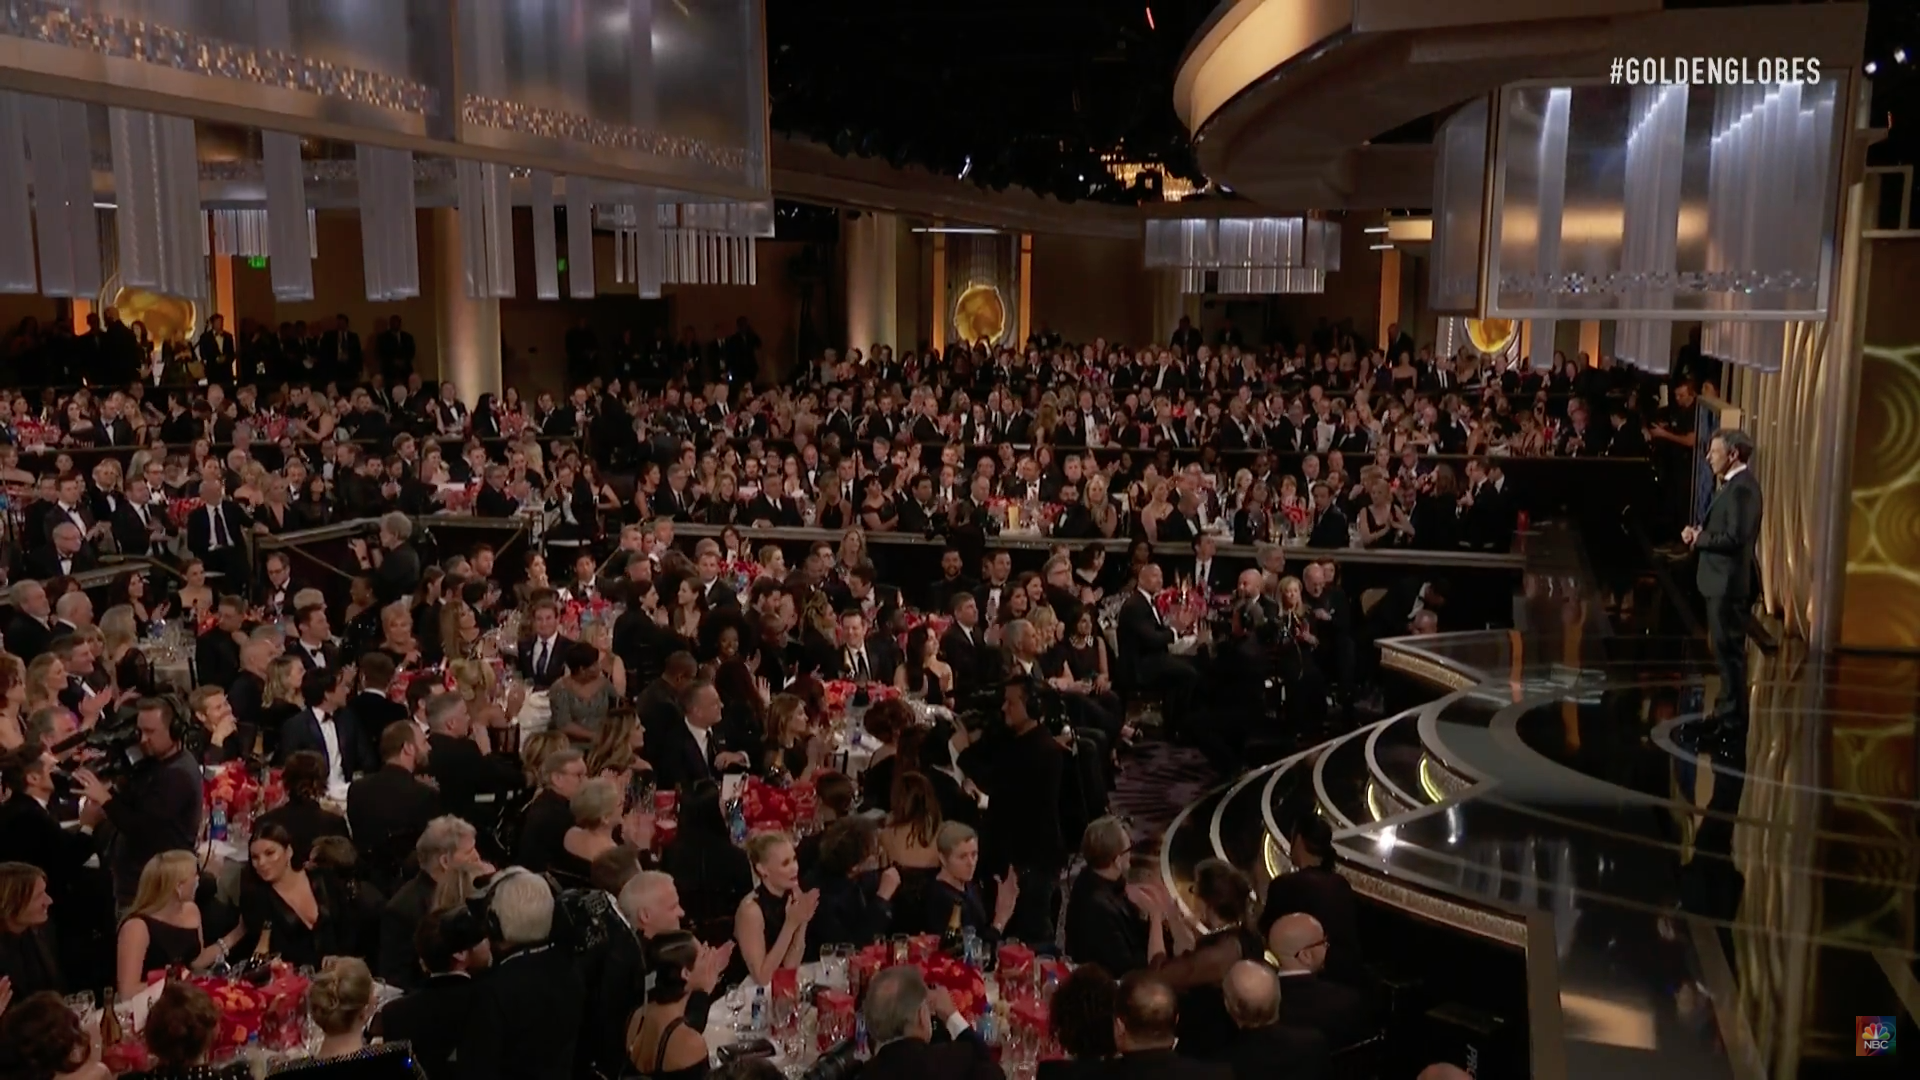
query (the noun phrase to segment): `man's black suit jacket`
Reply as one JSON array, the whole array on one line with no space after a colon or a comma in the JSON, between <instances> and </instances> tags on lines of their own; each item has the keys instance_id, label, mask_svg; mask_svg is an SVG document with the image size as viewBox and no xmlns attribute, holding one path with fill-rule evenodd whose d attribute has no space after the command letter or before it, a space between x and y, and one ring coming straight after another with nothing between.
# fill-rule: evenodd
<instances>
[{"instance_id":1,"label":"man's black suit jacket","mask_svg":"<svg viewBox=\"0 0 1920 1080\"><path fill-rule=\"evenodd\" d=\"M205 561L212 552L213 538L212 520L208 508L203 506L189 515L187 522L187 539L189 549L195 557ZM247 534L249 523L246 513L235 501L223 500L218 510L224 520L227 545L218 554L224 555L239 548ZM212 569L226 569L223 565Z\"/></svg>"},{"instance_id":2,"label":"man's black suit jacket","mask_svg":"<svg viewBox=\"0 0 1920 1080\"><path fill-rule=\"evenodd\" d=\"M1754 572L1755 549L1762 517L1762 491L1752 468L1744 468L1721 484L1711 500L1693 547L1698 554L1696 581L1703 596L1741 598L1751 595Z\"/></svg>"},{"instance_id":3,"label":"man's black suit jacket","mask_svg":"<svg viewBox=\"0 0 1920 1080\"><path fill-rule=\"evenodd\" d=\"M1367 996L1358 990L1311 973L1282 976L1279 1023L1293 1027L1307 1028L1324 1034L1330 1048L1337 1050L1355 1044L1371 1034L1372 1021Z\"/></svg>"},{"instance_id":4,"label":"man's black suit jacket","mask_svg":"<svg viewBox=\"0 0 1920 1080\"><path fill-rule=\"evenodd\" d=\"M714 758L726 748L719 724L707 732L707 750L704 755L687 724L683 721L664 725L649 746L650 760L655 767L657 785L663 789L683 789L701 780L718 779L719 773L712 764Z\"/></svg>"},{"instance_id":5,"label":"man's black suit jacket","mask_svg":"<svg viewBox=\"0 0 1920 1080\"><path fill-rule=\"evenodd\" d=\"M62 568L56 549L50 545L32 552L26 557L25 566L26 576L31 579L43 581L64 575L77 574L97 568L100 562L90 543L83 543L70 559L69 565Z\"/></svg>"},{"instance_id":6,"label":"man's black suit jacket","mask_svg":"<svg viewBox=\"0 0 1920 1080\"><path fill-rule=\"evenodd\" d=\"M395 891L383 909L380 924L378 976L384 981L403 990L412 990L423 985L428 976L420 969L414 935L431 908L436 884L426 873L416 873Z\"/></svg>"},{"instance_id":7,"label":"man's black suit jacket","mask_svg":"<svg viewBox=\"0 0 1920 1080\"><path fill-rule=\"evenodd\" d=\"M148 523L158 518L164 522L163 512L159 507L146 506L147 522L143 522L133 503L122 497L111 519L112 534L119 553L125 556L139 556L149 554L152 546L151 533Z\"/></svg>"},{"instance_id":8,"label":"man's black suit jacket","mask_svg":"<svg viewBox=\"0 0 1920 1080\"><path fill-rule=\"evenodd\" d=\"M47 623L23 613L17 613L7 624L5 630L6 650L26 661L48 650L54 634Z\"/></svg>"},{"instance_id":9,"label":"man's black suit jacket","mask_svg":"<svg viewBox=\"0 0 1920 1080\"><path fill-rule=\"evenodd\" d=\"M993 684L995 652L986 645L981 630L977 627L972 630L970 639L957 623L948 627L940 641L940 654L952 668L954 673L954 692L957 700Z\"/></svg>"},{"instance_id":10,"label":"man's black suit jacket","mask_svg":"<svg viewBox=\"0 0 1920 1080\"><path fill-rule=\"evenodd\" d=\"M309 707L294 714L283 723L278 746L278 764L283 765L292 754L304 750L314 751L326 758L327 750L319 719ZM367 762L363 755L363 744L351 714L345 709L333 716L341 759L341 771L344 776L352 777L366 768Z\"/></svg>"},{"instance_id":11,"label":"man's black suit jacket","mask_svg":"<svg viewBox=\"0 0 1920 1080\"><path fill-rule=\"evenodd\" d=\"M359 741L360 758L370 769L378 760L377 744L385 730L394 723L409 719L405 705L391 700L386 694L376 691L362 690L351 697L341 711L353 729Z\"/></svg>"},{"instance_id":12,"label":"man's black suit jacket","mask_svg":"<svg viewBox=\"0 0 1920 1080\"><path fill-rule=\"evenodd\" d=\"M40 868L46 875L49 892L60 902L72 895L75 885L87 871L85 864L97 853L91 837L77 830L64 830L45 807L26 793L14 793L0 808L0 862L20 862Z\"/></svg>"},{"instance_id":13,"label":"man's black suit jacket","mask_svg":"<svg viewBox=\"0 0 1920 1080\"><path fill-rule=\"evenodd\" d=\"M526 808L519 837L513 853L513 863L537 873L544 873L555 857L563 851L564 836L574 823L570 803L551 790L543 788Z\"/></svg>"},{"instance_id":14,"label":"man's black suit jacket","mask_svg":"<svg viewBox=\"0 0 1920 1080\"><path fill-rule=\"evenodd\" d=\"M465 1080L572 1080L585 997L583 985L569 951L549 946L515 952L498 961L474 995L459 1046L457 1075Z\"/></svg>"},{"instance_id":15,"label":"man's black suit jacket","mask_svg":"<svg viewBox=\"0 0 1920 1080\"><path fill-rule=\"evenodd\" d=\"M467 1075L455 1059L479 985L477 978L462 973L432 976L425 984L384 1006L374 1019L375 1028L386 1041L409 1041L424 1074L430 1077L459 1077Z\"/></svg>"},{"instance_id":16,"label":"man's black suit jacket","mask_svg":"<svg viewBox=\"0 0 1920 1080\"><path fill-rule=\"evenodd\" d=\"M483 484L475 498L475 516L490 518L511 518L518 513L519 503L504 491L495 488L489 484Z\"/></svg>"},{"instance_id":17,"label":"man's black suit jacket","mask_svg":"<svg viewBox=\"0 0 1920 1080\"><path fill-rule=\"evenodd\" d=\"M199 685L231 686L240 673L240 647L233 635L217 627L199 635L196 644L195 678Z\"/></svg>"},{"instance_id":18,"label":"man's black suit jacket","mask_svg":"<svg viewBox=\"0 0 1920 1080\"><path fill-rule=\"evenodd\" d=\"M347 799L347 815L357 848L375 874L376 883L391 890L399 879L398 869L407 862L416 843L429 822L441 812L438 794L405 769L388 763L351 783Z\"/></svg>"},{"instance_id":19,"label":"man's black suit jacket","mask_svg":"<svg viewBox=\"0 0 1920 1080\"><path fill-rule=\"evenodd\" d=\"M516 788L522 782L519 770L507 759L483 755L478 745L469 738L460 738L438 733L429 733L428 740L430 751L427 764L428 772L438 785L440 802L445 812L459 816L477 826L488 823L493 815L481 815L475 798L482 794L495 794Z\"/></svg>"},{"instance_id":20,"label":"man's black suit jacket","mask_svg":"<svg viewBox=\"0 0 1920 1080\"><path fill-rule=\"evenodd\" d=\"M1308 867L1273 878L1268 885L1259 923L1260 932L1264 937L1275 921L1284 915L1302 913L1313 916L1322 926L1329 946L1323 976L1359 989L1369 982L1361 953L1357 920L1357 902L1351 885L1336 870Z\"/></svg>"},{"instance_id":21,"label":"man's black suit jacket","mask_svg":"<svg viewBox=\"0 0 1920 1080\"><path fill-rule=\"evenodd\" d=\"M516 658L516 668L522 677L530 682L535 690L549 689L553 682L565 673L565 656L573 641L563 635L557 635L551 647L551 655L539 670L535 670L534 663L539 647L538 639L530 639L522 643Z\"/></svg>"},{"instance_id":22,"label":"man's black suit jacket","mask_svg":"<svg viewBox=\"0 0 1920 1080\"><path fill-rule=\"evenodd\" d=\"M1330 1071L1329 1050L1326 1038L1317 1031L1274 1024L1259 1028L1240 1030L1223 1057L1232 1069L1235 1080L1325 1080Z\"/></svg>"},{"instance_id":23,"label":"man's black suit jacket","mask_svg":"<svg viewBox=\"0 0 1920 1080\"><path fill-rule=\"evenodd\" d=\"M1151 679L1170 657L1168 650L1176 636L1172 628L1157 618L1151 602L1136 588L1122 603L1118 617L1117 640L1120 663L1133 669L1140 675Z\"/></svg>"},{"instance_id":24,"label":"man's black suit jacket","mask_svg":"<svg viewBox=\"0 0 1920 1080\"><path fill-rule=\"evenodd\" d=\"M1204 1061L1182 1056L1171 1049L1124 1053L1110 1060L1103 1074L1109 1080L1234 1080L1232 1067L1222 1062Z\"/></svg>"},{"instance_id":25,"label":"man's black suit jacket","mask_svg":"<svg viewBox=\"0 0 1920 1080\"><path fill-rule=\"evenodd\" d=\"M863 1080L1001 1080L1005 1073L993 1062L989 1048L969 1031L951 1042L936 1044L916 1039L902 1039L882 1045L859 1073Z\"/></svg>"},{"instance_id":26,"label":"man's black suit jacket","mask_svg":"<svg viewBox=\"0 0 1920 1080\"><path fill-rule=\"evenodd\" d=\"M1337 507L1329 507L1314 523L1309 536L1308 546L1314 548L1343 548L1351 546L1351 526L1346 514Z\"/></svg>"}]
</instances>

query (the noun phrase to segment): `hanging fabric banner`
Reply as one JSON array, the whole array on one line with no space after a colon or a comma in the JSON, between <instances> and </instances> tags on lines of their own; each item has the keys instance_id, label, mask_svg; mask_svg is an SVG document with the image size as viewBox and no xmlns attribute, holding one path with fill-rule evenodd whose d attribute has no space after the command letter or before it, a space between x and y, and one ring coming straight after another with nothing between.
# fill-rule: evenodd
<instances>
[{"instance_id":1,"label":"hanging fabric banner","mask_svg":"<svg viewBox=\"0 0 1920 1080\"><path fill-rule=\"evenodd\" d=\"M554 173L535 170L531 174L531 216L533 255L537 299L554 300L560 297L554 194Z\"/></svg>"},{"instance_id":2,"label":"hanging fabric banner","mask_svg":"<svg viewBox=\"0 0 1920 1080\"><path fill-rule=\"evenodd\" d=\"M51 297L94 298L103 286L98 220L94 212L88 108L84 103L23 95L18 103L27 139L41 278L41 293Z\"/></svg>"},{"instance_id":3,"label":"hanging fabric banner","mask_svg":"<svg viewBox=\"0 0 1920 1080\"><path fill-rule=\"evenodd\" d=\"M567 218L569 294L573 299L593 299L597 293L593 238L594 183L584 177L567 177L566 182L566 206Z\"/></svg>"},{"instance_id":4,"label":"hanging fabric banner","mask_svg":"<svg viewBox=\"0 0 1920 1080\"><path fill-rule=\"evenodd\" d=\"M18 96L10 92L0 92L0 293L30 294L38 291L38 277L35 261L25 138Z\"/></svg>"},{"instance_id":5,"label":"hanging fabric banner","mask_svg":"<svg viewBox=\"0 0 1920 1080\"><path fill-rule=\"evenodd\" d=\"M418 250L413 156L410 151L394 150L361 144L356 147L365 282L368 300L387 301L419 296Z\"/></svg>"},{"instance_id":6,"label":"hanging fabric banner","mask_svg":"<svg viewBox=\"0 0 1920 1080\"><path fill-rule=\"evenodd\" d=\"M199 192L199 173L193 120L181 117L164 116L137 110L109 108L109 134L114 170L119 269L122 284L191 299L205 299L209 290Z\"/></svg>"}]
</instances>

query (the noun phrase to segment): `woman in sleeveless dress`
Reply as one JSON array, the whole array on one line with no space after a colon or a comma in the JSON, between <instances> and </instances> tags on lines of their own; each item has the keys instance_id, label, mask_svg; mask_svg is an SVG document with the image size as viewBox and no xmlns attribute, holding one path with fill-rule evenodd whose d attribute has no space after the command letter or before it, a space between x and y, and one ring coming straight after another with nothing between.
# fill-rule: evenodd
<instances>
[{"instance_id":1,"label":"woman in sleeveless dress","mask_svg":"<svg viewBox=\"0 0 1920 1080\"><path fill-rule=\"evenodd\" d=\"M759 986L770 987L775 973L782 968L797 968L804 957L808 925L818 904L818 891L801 890L796 848L785 833L769 832L755 835L747 843L747 854L759 883L740 903L735 913L736 969L744 966L744 975Z\"/></svg>"},{"instance_id":2,"label":"woman in sleeveless dress","mask_svg":"<svg viewBox=\"0 0 1920 1080\"><path fill-rule=\"evenodd\" d=\"M146 989L146 973L183 967L202 972L220 960L241 935L239 929L210 945L203 945L201 915L194 898L199 881L197 865L191 851L170 851L152 857L143 868L133 905L119 929L116 948L116 990L124 1000Z\"/></svg>"},{"instance_id":3,"label":"woman in sleeveless dress","mask_svg":"<svg viewBox=\"0 0 1920 1080\"><path fill-rule=\"evenodd\" d=\"M631 1063L637 1074L650 1080L696 1080L709 1074L708 1048L703 1033L687 1025L685 1016L690 993L689 979L700 954L700 946L692 934L685 931L675 931L654 937L648 942L650 987L643 1006L634 1013L627 1026L626 1046Z\"/></svg>"}]
</instances>

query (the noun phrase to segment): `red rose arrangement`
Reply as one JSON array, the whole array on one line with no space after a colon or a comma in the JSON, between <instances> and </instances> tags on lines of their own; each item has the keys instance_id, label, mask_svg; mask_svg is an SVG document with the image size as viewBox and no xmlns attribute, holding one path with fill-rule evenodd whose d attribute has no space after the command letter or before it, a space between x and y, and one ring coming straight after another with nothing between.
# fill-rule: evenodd
<instances>
[{"instance_id":1,"label":"red rose arrangement","mask_svg":"<svg viewBox=\"0 0 1920 1080\"><path fill-rule=\"evenodd\" d=\"M230 820L249 810L258 803L269 810L285 802L286 795L279 769L268 771L264 790L259 780L248 770L244 761L236 760L224 764L204 786L204 803L209 812L216 806L224 808Z\"/></svg>"},{"instance_id":2,"label":"red rose arrangement","mask_svg":"<svg viewBox=\"0 0 1920 1080\"><path fill-rule=\"evenodd\" d=\"M16 443L23 449L31 451L44 450L50 446L58 444L62 434L56 426L31 419L26 419L14 423L13 428Z\"/></svg>"},{"instance_id":3,"label":"red rose arrangement","mask_svg":"<svg viewBox=\"0 0 1920 1080\"><path fill-rule=\"evenodd\" d=\"M909 941L908 963L919 969L928 986L946 988L958 1012L970 1018L976 1018L983 1013L988 1003L984 980L977 970L938 951L938 938L933 935L917 935ZM853 965L860 986L864 986L878 971L893 964L888 942L880 942L864 947L855 956Z\"/></svg>"},{"instance_id":4,"label":"red rose arrangement","mask_svg":"<svg viewBox=\"0 0 1920 1080\"><path fill-rule=\"evenodd\" d=\"M843 715L848 705L852 700L857 687L851 680L834 679L826 681L823 685L824 696L823 709L828 717L837 717Z\"/></svg>"},{"instance_id":5,"label":"red rose arrangement","mask_svg":"<svg viewBox=\"0 0 1920 1080\"><path fill-rule=\"evenodd\" d=\"M1309 518L1309 512L1306 506L1296 501L1282 506L1282 513L1289 523L1296 529L1305 525Z\"/></svg>"},{"instance_id":6,"label":"red rose arrangement","mask_svg":"<svg viewBox=\"0 0 1920 1080\"><path fill-rule=\"evenodd\" d=\"M204 501L197 497L169 499L167 505L167 517L172 526L177 529L185 527L188 518L195 512L204 507Z\"/></svg>"},{"instance_id":7,"label":"red rose arrangement","mask_svg":"<svg viewBox=\"0 0 1920 1080\"><path fill-rule=\"evenodd\" d=\"M290 964L274 962L268 983L260 986L241 980L202 976L191 979L192 984L208 993L222 1014L214 1039L214 1058L242 1047L257 1033L263 1046L270 1050L288 1050L303 1045L305 1040L305 1000L310 981L297 974Z\"/></svg>"},{"instance_id":8,"label":"red rose arrangement","mask_svg":"<svg viewBox=\"0 0 1920 1080\"><path fill-rule=\"evenodd\" d=\"M268 412L255 417L256 430L262 434L267 442L276 443L287 434L290 423L288 418L277 413Z\"/></svg>"},{"instance_id":9,"label":"red rose arrangement","mask_svg":"<svg viewBox=\"0 0 1920 1080\"><path fill-rule=\"evenodd\" d=\"M590 600L569 599L562 610L561 620L563 632L577 640L583 620L598 622L605 622L612 610L612 604L605 599L596 597Z\"/></svg>"},{"instance_id":10,"label":"red rose arrangement","mask_svg":"<svg viewBox=\"0 0 1920 1080\"><path fill-rule=\"evenodd\" d=\"M749 829L756 832L777 830L791 833L802 817L801 806L813 807L818 806L810 782L799 782L786 789L777 788L753 776L748 776L742 790L742 807Z\"/></svg>"},{"instance_id":11,"label":"red rose arrangement","mask_svg":"<svg viewBox=\"0 0 1920 1080\"><path fill-rule=\"evenodd\" d=\"M450 668L443 664L431 668L409 669L396 672L388 688L389 700L399 703L406 703L408 690L415 681L423 678L437 681L444 690L452 691L458 688Z\"/></svg>"},{"instance_id":12,"label":"red rose arrangement","mask_svg":"<svg viewBox=\"0 0 1920 1080\"><path fill-rule=\"evenodd\" d=\"M480 487L480 482L475 480L462 487L446 486L441 489L439 495L441 505L449 511L464 511L471 507Z\"/></svg>"}]
</instances>

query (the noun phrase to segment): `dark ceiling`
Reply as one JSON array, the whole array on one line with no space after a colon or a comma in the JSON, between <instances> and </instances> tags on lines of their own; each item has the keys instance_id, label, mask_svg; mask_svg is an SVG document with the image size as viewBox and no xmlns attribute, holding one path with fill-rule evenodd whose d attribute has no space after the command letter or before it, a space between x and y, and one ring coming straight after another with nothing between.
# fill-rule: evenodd
<instances>
[{"instance_id":1,"label":"dark ceiling","mask_svg":"<svg viewBox=\"0 0 1920 1080\"><path fill-rule=\"evenodd\" d=\"M1067 199L1135 200L1107 175L1099 156L1111 151L1199 182L1186 134L1172 108L1172 79L1183 49L1216 5L1215 0L966 0L810 0L767 5L773 129L827 143L840 153L883 157L897 165L916 164L998 188L1020 185Z\"/></svg>"},{"instance_id":2,"label":"dark ceiling","mask_svg":"<svg viewBox=\"0 0 1920 1080\"><path fill-rule=\"evenodd\" d=\"M768 5L767 17L773 129L825 143L841 154L881 157L899 166L913 164L996 188L1018 185L1061 198L1133 203L1145 197L1111 179L1100 158L1110 152L1201 184L1186 132L1172 109L1172 83L1181 55L1219 0L788 0ZM1873 62L1874 102L1880 118L1895 117L1891 138L1873 151L1876 163L1911 163L1920 152L1920 0L1871 0L1866 61ZM1376 138L1384 142L1430 142L1435 118L1426 116ZM1797 0L1665 0L1667 7L1716 7Z\"/></svg>"}]
</instances>

